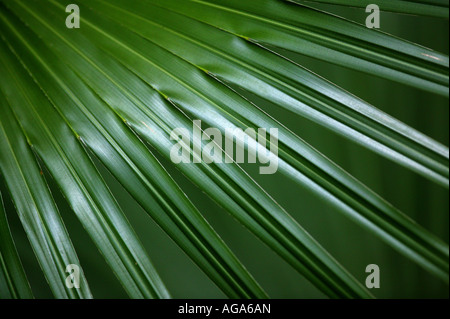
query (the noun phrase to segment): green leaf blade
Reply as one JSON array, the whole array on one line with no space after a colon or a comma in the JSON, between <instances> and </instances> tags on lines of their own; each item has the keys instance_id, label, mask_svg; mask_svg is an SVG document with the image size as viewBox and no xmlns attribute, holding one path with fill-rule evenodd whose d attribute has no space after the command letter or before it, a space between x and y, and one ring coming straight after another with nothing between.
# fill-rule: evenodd
<instances>
[{"instance_id":1,"label":"green leaf blade","mask_svg":"<svg viewBox=\"0 0 450 319\"><path fill-rule=\"evenodd\" d=\"M378 0L376 3L382 11L389 11L397 13L408 14L423 16L426 16L449 19L449 2L445 0L439 1L416 1L394 0ZM307 5L312 2L329 4L353 7L366 8L369 4L374 4L374 0L285 0L303 5Z\"/></svg>"},{"instance_id":2,"label":"green leaf blade","mask_svg":"<svg viewBox=\"0 0 450 319\"><path fill-rule=\"evenodd\" d=\"M449 60L448 56L412 43L407 42L387 34L373 30L329 14L301 6L269 0L252 0L244 2L237 0L226 1L212 0L203 1L197 0L169 0L163 2L148 0L152 3L191 17L258 43L267 44L323 60L395 81L448 97L449 73ZM241 23L234 23L237 19Z\"/></svg>"},{"instance_id":3,"label":"green leaf blade","mask_svg":"<svg viewBox=\"0 0 450 319\"><path fill-rule=\"evenodd\" d=\"M73 73L62 72L63 65L44 57L39 68L45 66L53 70L49 75L48 81L53 82L59 78L65 78L68 83L78 83L70 88L60 79L53 86L41 80L41 83L58 107L63 109L68 121L82 138L87 145L111 171L131 192L148 212L205 271L208 275L215 279L217 284L231 297L254 298L264 298L266 295L258 285L189 201L185 197L158 162L116 114L107 109ZM160 204L155 206L155 201L149 199L149 193L142 191L147 190L154 194L156 202ZM160 185L154 185L153 179L158 181ZM160 210L158 206L164 207L166 212ZM89 111L84 105L90 105ZM102 124L97 120L102 117ZM41 74L45 74L46 70L42 70Z\"/></svg>"},{"instance_id":4,"label":"green leaf blade","mask_svg":"<svg viewBox=\"0 0 450 319\"><path fill-rule=\"evenodd\" d=\"M101 10L109 17L135 31L147 39L195 65L200 69L233 83L298 115L303 116L360 144L398 163L407 167L447 188L449 172L448 163L449 152L448 148L373 107L367 103L311 73L297 65L226 33L176 13L142 2L131 4L125 1L116 0L107 2L101 1L89 1L89 7L97 11ZM186 30L185 25L191 26Z\"/></svg>"},{"instance_id":5,"label":"green leaf blade","mask_svg":"<svg viewBox=\"0 0 450 319\"><path fill-rule=\"evenodd\" d=\"M21 262L12 237L3 203L2 196L0 192L0 299L33 299L33 294Z\"/></svg>"},{"instance_id":6,"label":"green leaf blade","mask_svg":"<svg viewBox=\"0 0 450 319\"><path fill-rule=\"evenodd\" d=\"M52 291L57 298L92 298L91 292L84 276L80 276L81 289L71 289L66 286L65 281L67 276L66 267L71 264L80 264L78 259L51 195L41 175L40 170L30 149L6 101L2 97L2 103L0 121L0 135L1 145L0 159L2 172L22 223ZM1 80L3 89L6 78L2 76ZM4 63L1 59L3 69Z\"/></svg>"},{"instance_id":7,"label":"green leaf blade","mask_svg":"<svg viewBox=\"0 0 450 319\"><path fill-rule=\"evenodd\" d=\"M2 87L10 90L8 94L20 119L24 129L29 134L28 138L37 152L41 157L58 184L82 223L123 284L130 296L137 298L149 298L153 297L168 298L168 294L137 238L101 179L79 142L68 127L64 126L50 103L31 79L26 77L26 71L9 55L8 71L14 65L16 76L21 76L20 84L11 80L7 86L5 81ZM25 92L22 104L18 98L21 89ZM33 103L39 106L39 114ZM62 296L55 294L58 299ZM67 154L71 154L70 159ZM5 52L2 57L5 58Z\"/></svg>"},{"instance_id":8,"label":"green leaf blade","mask_svg":"<svg viewBox=\"0 0 450 319\"><path fill-rule=\"evenodd\" d=\"M184 112L207 123L213 127L228 128L243 127L262 127L266 128L279 127L281 135L279 139L286 147L284 155L280 155L282 160L289 160L282 167L286 173L302 183L306 182L313 187L319 186L320 192L324 192L327 199L332 193L332 201L339 206L344 203L345 210L353 220L356 212L365 216L362 222L359 215L356 220L366 226L368 221L371 229L375 225L376 233L393 246L412 258L444 280L448 282L448 247L424 229L419 228L404 215L364 187L345 172L271 118L257 111L254 106L237 97L216 83L212 82L199 72L193 70L193 67L177 59L175 63L168 63L171 55L160 48L143 41L131 34L125 35L123 30L103 21L103 29L98 31L102 36L107 35L113 42L97 35L95 42L104 47L105 52L111 52L119 60L130 68L149 83L154 83L157 77L160 89L174 102L182 107ZM407 236L390 227L388 220L394 217L405 228L412 231ZM97 16L91 19L99 26L102 20ZM347 189L339 190L335 185L343 183ZM434 248L430 253L427 248L430 242ZM306 174L307 180L300 176L297 172ZM296 153L296 159L292 161L292 152ZM119 41L120 47L113 46ZM298 171L292 172L292 167ZM426 242L421 241L426 237ZM328 172L324 176L323 171Z\"/></svg>"},{"instance_id":9,"label":"green leaf blade","mask_svg":"<svg viewBox=\"0 0 450 319\"><path fill-rule=\"evenodd\" d=\"M358 283L333 259L302 229L289 217L277 217L278 222L283 220L291 225L291 231L295 234L294 239L291 235L282 234L287 230L282 230L287 226L280 225L275 238L282 241L288 247L284 248L285 255L289 255L290 260L298 269L302 269L303 273L307 272L308 277L313 279L318 286L332 296L355 297L371 297L359 283ZM274 216L286 214L263 192L245 175L238 173L246 184L251 186L250 190L244 188L246 192L250 192L255 189L258 196L262 195L266 202L271 203L269 208L256 208L255 213L265 211L266 217L258 216L257 223L269 230L273 233L273 229L268 222L270 213L271 207L275 208L277 214L271 214ZM117 90L103 90L98 86L103 82L95 81L90 81L88 78L89 83L97 88L98 92L103 92L102 95L107 92L117 92ZM307 251L311 249L320 253L320 261L312 257L311 253ZM300 244L294 244L299 240L304 241L308 248L294 248ZM122 103L118 103L116 99L115 107L122 107L130 111L128 104ZM273 247L274 239L264 238L266 242L271 242ZM87 71L95 77L96 72L91 69ZM260 205L252 199L254 209ZM240 220L248 220L245 214L240 216ZM124 116L129 124L131 123L130 118ZM62 56L66 56L67 52L64 48ZM116 78L114 82L116 85L120 78ZM145 123L142 118L137 123ZM306 262L309 265L306 267L301 264ZM168 135L166 135L164 140L168 140ZM80 66L84 64L78 60ZM236 196L243 197L235 192ZM152 130L153 136L156 133ZM76 58L72 54L71 58ZM111 98L111 93L107 94ZM252 225L255 226L255 220ZM101 60L105 60L104 56Z\"/></svg>"}]
</instances>

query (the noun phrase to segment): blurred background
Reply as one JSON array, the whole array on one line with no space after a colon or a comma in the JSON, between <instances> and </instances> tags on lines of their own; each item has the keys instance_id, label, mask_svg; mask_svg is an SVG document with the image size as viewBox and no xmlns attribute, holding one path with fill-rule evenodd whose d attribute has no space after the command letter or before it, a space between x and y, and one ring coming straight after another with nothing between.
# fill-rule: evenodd
<instances>
[{"instance_id":1,"label":"blurred background","mask_svg":"<svg viewBox=\"0 0 450 319\"><path fill-rule=\"evenodd\" d=\"M372 290L378 298L449 298L449 291L446 285L352 222L308 190L300 187L281 174L269 175L258 175L258 165L246 167L251 175L305 228L359 280L364 283L367 275L364 270L368 264L378 264L381 271L381 288ZM240 90L245 95L304 139L367 185L398 208L448 243L449 239L449 196L448 191L405 169L307 120L293 115L270 103ZM449 145L449 108L447 99L399 84L302 56L280 51L284 55L360 97L384 111L432 137L445 145ZM172 164L159 157L161 161L208 220L256 278L272 298L324 298L325 296L233 219L177 171ZM223 294L184 254L160 229L98 162L99 168L149 253L162 278L175 298L225 298ZM126 294L67 204L49 174L44 172L77 251L84 271L95 298L127 298ZM381 30L447 54L449 53L449 26L447 20L411 16L381 12ZM16 244L36 298L53 298L5 189L4 183L0 183L9 219ZM329 5L314 6L329 11L363 24L367 15L363 9L355 9Z\"/></svg>"}]
</instances>

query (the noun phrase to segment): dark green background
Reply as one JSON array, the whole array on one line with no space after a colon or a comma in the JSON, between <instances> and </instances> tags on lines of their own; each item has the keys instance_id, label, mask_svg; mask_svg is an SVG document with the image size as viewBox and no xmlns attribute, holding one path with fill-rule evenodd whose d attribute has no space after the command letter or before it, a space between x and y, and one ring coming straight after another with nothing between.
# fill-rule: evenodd
<instances>
[{"instance_id":1,"label":"dark green background","mask_svg":"<svg viewBox=\"0 0 450 319\"><path fill-rule=\"evenodd\" d=\"M369 264L379 264L381 271L381 288L372 292L381 298L449 298L448 287L363 229L357 226L315 195L279 174L267 176L259 176L256 165L248 168L252 176L346 267L361 281L365 282L365 267ZM447 242L449 238L449 199L447 190L437 186L423 178L360 147L309 121L292 115L272 104L245 93L250 98L272 115L396 206ZM402 85L287 52L281 52L299 63L448 146L449 141L448 100ZM275 298L323 298L322 294L236 222L185 178L169 163L161 159L189 196L271 296ZM173 296L177 298L220 298L225 297L155 224L99 163L101 171L144 244ZM125 293L64 200L53 181L48 180L80 258L85 273L96 298L127 298ZM445 53L449 54L448 21L444 20L387 13L381 13L381 30ZM6 206L15 240L36 298L52 298L51 294L9 199L5 198ZM324 5L319 7L324 8L363 24L367 15L363 10ZM3 182L1 186L2 193L6 193Z\"/></svg>"}]
</instances>

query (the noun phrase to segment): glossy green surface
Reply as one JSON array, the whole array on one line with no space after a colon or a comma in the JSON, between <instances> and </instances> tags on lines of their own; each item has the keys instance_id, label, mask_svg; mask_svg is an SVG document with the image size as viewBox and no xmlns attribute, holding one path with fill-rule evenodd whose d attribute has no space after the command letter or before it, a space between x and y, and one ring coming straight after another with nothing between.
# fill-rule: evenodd
<instances>
[{"instance_id":1,"label":"glossy green surface","mask_svg":"<svg viewBox=\"0 0 450 319\"><path fill-rule=\"evenodd\" d=\"M396 195L387 194L371 181L372 172L359 174L360 166L339 163L344 150L333 151L335 138L345 148L355 148L352 156L375 158L380 163L389 163L406 176L416 176L440 197L426 212L448 222L448 197L438 195L448 191L448 121L442 134L429 136L417 128L361 99L303 67L301 54L381 77L377 83L398 82L432 100L445 101L448 97L448 56L401 39L304 6L276 0L221 1L213 0L80 1L81 29L66 29L65 1L29 1L3 0L0 6L1 117L0 172L53 295L58 298L92 298L84 275L81 291L64 287L66 265L80 263L69 238L84 238L78 233L69 237L57 206L69 204L64 211L74 212L78 221L68 216L68 228L81 224L130 298L150 298L189 297L188 288L175 286L167 273L172 259L181 261L171 244L151 244L161 240L143 218L145 212L228 298L266 298L275 288L260 272L273 261L257 258L247 271L248 255L241 252L255 244L238 230L235 239L224 220L207 210L227 212L275 253L271 258L285 261L296 271L290 276L306 278L313 286L286 297L328 296L334 298L369 298L378 293L364 288L364 268L353 269L365 259L356 257L354 264L329 242L381 243L395 249L395 253L426 270L429 278L438 278L433 294L448 284L448 234L410 219L410 207L399 206ZM170 132L175 128L191 129L194 118L202 120L204 128L279 128L279 167L276 175L258 176L253 165L221 164L174 164L170 162ZM0 279L5 278L9 292L5 297L27 297L29 292L11 240L3 248L11 266L1 268ZM332 212L338 229L348 221L336 221L344 216L355 223L357 231L343 226L339 239L325 229L330 222L325 220L310 234L311 219L304 217L318 209ZM182 276L195 269L186 259L172 270ZM209 284L199 284L200 297L219 296ZM54 199L47 184L60 190L68 204ZM400 0L404 13L415 13L416 4ZM108 278L108 268L97 269L97 276ZM164 256L165 262L150 262L150 256ZM129 195L118 194L112 185L120 185ZM408 188L395 190L399 199L408 193ZM424 15L439 16L432 9L430 2ZM200 273L187 280L206 282ZM432 112L448 114L445 105ZM116 296L117 287L105 295ZM110 278L102 283L108 291ZM330 151L338 164L328 157ZM378 173L388 177L388 170Z\"/></svg>"}]
</instances>

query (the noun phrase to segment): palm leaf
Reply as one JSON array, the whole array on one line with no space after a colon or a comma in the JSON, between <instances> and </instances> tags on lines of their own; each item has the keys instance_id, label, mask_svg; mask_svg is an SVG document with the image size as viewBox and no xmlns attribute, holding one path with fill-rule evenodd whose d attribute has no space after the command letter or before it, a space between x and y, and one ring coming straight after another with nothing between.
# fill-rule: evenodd
<instances>
[{"instance_id":1,"label":"palm leaf","mask_svg":"<svg viewBox=\"0 0 450 319\"><path fill-rule=\"evenodd\" d=\"M329 290L330 289L328 286L336 285L334 293L338 296L344 296L347 294L350 296L355 296L355 291L359 294L364 294L364 293L359 284L354 282L353 278L348 276L335 261L328 256L325 252L321 252L322 250L297 224L290 219L290 217L285 215L284 211L283 211L273 203L272 203L271 207L275 206L276 211L280 211L279 215L281 215L278 219L282 218L287 219L284 223L289 223L291 228L295 229L293 236L302 242L308 246L308 249L315 251L315 254L321 253L323 256L321 262L316 261L315 258L310 257L308 262L312 264L311 265L312 270L308 269L307 275L314 277L312 279L319 282L332 280L336 282L333 282L325 284L322 283L323 289L327 289L327 293L332 294ZM176 234L173 230L173 226L169 226L167 221L161 217L166 215L164 214L157 214L159 215L152 214L154 217L171 236L171 237L176 239ZM303 252L297 248L292 254L296 254L297 258L290 257L291 259L296 260L295 264L302 272L306 271L303 265L299 264L298 260L305 259L305 254L312 254L309 252ZM41 56L46 58L53 64L55 64L56 59L51 56L50 52L42 52ZM340 277L344 276L348 277L347 282L342 283L339 281L335 281L336 274L333 274L335 271L339 273ZM293 244L291 239L289 239L282 235L282 240L287 241L290 246L298 247L298 244ZM181 238L178 242L181 247L185 247L186 243L186 238ZM155 168L146 168L145 171L151 171L153 176L151 177L155 178L156 170ZM80 132L79 134L86 137L82 138L87 142L85 143L91 144L87 133L86 135ZM212 239L206 239L202 240L197 240L197 242L204 243L210 243ZM64 99L64 103L57 103L60 105L65 105L70 106L70 101ZM186 233L190 234L194 233L205 234L205 229L201 232L195 231L189 231ZM35 41L30 37L28 37L26 43L32 44ZM142 203L143 207L149 207L149 213L151 213L152 205L145 205L145 203ZM130 101L126 101L126 104L119 103L129 109ZM85 121L77 120L73 122L74 126L78 125L75 123L84 123ZM126 142L124 138L116 135L115 139L121 138L125 141L120 145L126 145ZM43 70L39 70L41 72L36 72L37 70L33 70L35 74L42 74ZM55 85L49 85L48 87L44 87L48 90L51 88L55 87ZM105 110L99 109L99 110L104 118ZM99 153L99 158L103 160L107 159ZM35 49L42 50L42 46L36 46ZM224 286L231 280L226 280L228 281L222 281ZM165 189L166 194L170 194L170 189ZM258 194L262 194L264 193L260 190L255 193ZM128 133L126 140L132 139L131 138ZM119 180L123 180L125 176L122 177L118 176ZM129 180L130 179L129 174L126 174L126 178ZM208 273L211 271L207 268L204 270ZM80 96L80 89L77 93L77 96ZM15 43L14 47L19 47L19 45ZM138 189L142 194L142 187ZM217 262L219 268L222 263ZM75 83L80 82L73 80L71 82ZM168 140L168 135L163 139ZM325 276L324 273L326 274L331 272L331 274ZM101 82L96 82L97 85L101 84ZM93 102L92 100L89 103L91 106ZM103 149L99 151L104 153L104 149ZM274 202L269 199L265 201ZM102 143L102 148L104 148L104 143ZM162 181L162 177L157 179ZM142 197L137 199L142 201ZM131 121L127 119L127 122L130 123ZM224 289L225 293L229 290ZM73 110L74 106L69 108ZM189 215L183 218L189 218ZM170 209L169 204L166 204L166 208L168 205ZM276 236L280 236L279 232ZM260 292L257 296L261 296ZM103 121L103 126L106 123ZM97 150L93 149L94 153ZM302 255L302 258L297 257ZM235 295L229 294L233 297ZM188 253L192 254L189 250ZM115 80L119 82L119 79ZM327 269L328 266L331 269ZM338 287L343 285L344 287ZM196 258L195 254L193 257ZM263 198L268 196L263 196ZM350 287L345 287L347 285ZM163 196L159 196L160 198ZM104 164L108 165L107 163ZM247 182L248 184L248 177ZM195 223L199 224L198 222ZM325 265L321 264L324 263Z\"/></svg>"},{"instance_id":2,"label":"palm leaf","mask_svg":"<svg viewBox=\"0 0 450 319\"><path fill-rule=\"evenodd\" d=\"M402 252L442 278L447 281L447 246L416 225L390 205L362 187L345 173L312 148L271 119L255 111L253 106L212 81L199 81L197 76L190 78L189 74L195 74L195 68L180 60L174 69L172 56L159 48L149 44L136 36L123 30L96 15L90 21L95 21L94 32L88 35L100 47L104 46L105 52L114 52L118 59L153 87L156 80L160 86L165 84L171 90L175 88L184 93L180 99L170 98L187 113L206 122L215 127L224 127L224 123L233 127L245 125L245 127L278 127L281 133L280 141L286 144L286 148L282 146L280 169L290 177L302 184L308 183L350 217L365 226ZM100 82L91 80L90 84L102 96L111 95L111 89L98 88ZM83 64L75 54L68 57L69 47L59 51L70 61L78 61L77 65ZM135 125L143 120L141 116L133 120L126 116L126 121ZM90 64L97 65L105 58L103 54ZM176 73L182 64L190 72ZM165 96L171 96L170 91L160 88L161 93ZM45 21L56 21L57 10L53 17L49 16ZM84 9L85 17L91 18L90 13ZM344 188L336 188L335 183L343 184ZM90 68L81 73L90 73L95 72ZM144 57L145 52L152 52L150 57ZM73 35L70 41L66 38L65 43L73 43ZM101 69L106 70L112 67L106 65ZM202 88L208 88L204 93L200 93ZM87 48L86 43L77 47ZM53 11L46 8L45 12L51 13ZM165 139L171 134L167 130ZM121 79L116 79L113 83L118 83ZM392 227L394 220L398 226ZM304 154L308 154L306 163ZM400 232L400 228L409 230ZM117 102L108 102L112 104L117 105ZM122 48L116 47L117 42ZM29 16L26 21L32 21ZM104 26L100 31L98 26ZM38 24L34 28L41 28ZM85 24L90 22L86 19Z\"/></svg>"},{"instance_id":3,"label":"palm leaf","mask_svg":"<svg viewBox=\"0 0 450 319\"><path fill-rule=\"evenodd\" d=\"M97 114L89 112L82 106L88 100L90 105L95 105L95 96L82 86L75 92L73 88L64 87L64 93L59 89L56 91L47 91L50 97L59 103L64 102L68 109L76 110L81 108L81 112L73 115L65 113L72 120L74 115L77 123L84 123L84 129L75 133L79 136L82 136L82 140L89 145L96 154L101 158L109 157L111 160L111 153L117 154L117 157L113 157L116 171L120 171L121 176L120 180L129 179L131 174L138 175L142 175L135 163L136 159L147 164L145 168L145 172L152 172L152 177L156 178L159 170L159 177L160 183L165 179L170 183L171 181L168 177L164 176L164 171L160 168L158 168L156 160L147 155L141 142L133 135L131 131L127 130L123 122L113 114L111 114L111 123L108 127L105 122L105 110L101 110L102 104L97 100L97 109L92 108ZM210 265L203 266L208 266L205 271L211 272L211 276L218 277L217 281L221 283L224 287L223 289L232 296L256 296L260 297L265 295L259 290L257 286L248 288L250 292L241 291L242 289L240 282L250 281L252 285L251 278L245 278L238 281L232 277L234 274L225 268L224 264L228 263L227 258L234 263L232 269L239 267L239 265L225 248L222 248L223 244L221 242L198 215L195 215L195 210L183 196L177 198L177 193L173 191L173 187L169 184L172 188L163 190L165 194L157 193L158 199L165 204L167 208L173 214L177 214L176 205L174 208L172 203L168 203L163 197L170 196L173 198L173 202L177 203L180 211L190 211L190 216L184 217L191 219L186 222L178 216L172 217L180 226L185 228L183 233L188 235L180 238L180 242L186 242L186 237L191 236L191 240L205 250L205 243L209 243L209 250L216 248L219 250L216 254L209 254L214 266L218 268L217 275ZM96 208L103 210L104 215L112 210L113 204L108 204L104 198L99 198L97 202L103 203ZM164 218L162 213L160 218L165 224L166 228L171 227L176 229L170 231L173 238L177 237L176 228L172 224L175 222ZM127 262L128 265L133 265L146 255L141 251L132 252L133 257L137 259L135 262ZM80 196L72 190L66 194L74 197L74 205L78 204ZM132 150L134 159L127 156L126 151L130 152L130 147L123 149L118 145L129 145L134 146ZM120 165L118 170L117 159L120 155L123 158L122 163L130 172L125 175L126 171ZM49 85L57 89L58 80L60 84L62 79L54 78L55 87L52 81L48 80L45 85ZM94 118L100 111L104 122L101 124ZM101 150L96 149L92 141L98 142L104 145ZM149 180L144 181L148 183L144 187L154 192L156 191L153 185L149 185ZM142 193L142 182L134 185L134 189L139 189ZM117 225L118 221L113 221L115 218L108 217L103 219L111 220L110 224ZM77 154L81 150L68 150L63 153ZM208 237L202 240L195 237L197 233ZM129 243L132 237L130 238L118 240L118 242L122 242ZM128 233L131 231L125 229L115 232L120 233ZM87 160L73 159L77 163L83 163ZM70 72L63 75L66 80L70 78ZM86 125L87 120L93 122L93 127ZM162 297L168 296L164 293L158 293L157 296ZM66 83L74 83L78 82L73 78ZM147 269L144 274L152 275L152 272ZM106 126L109 130L108 134L101 126ZM121 270L125 275L133 272ZM75 166L72 171L78 171L81 169ZM225 276L227 280L220 280L220 276ZM129 283L125 282L123 286L130 287ZM43 152L42 157L45 158L49 156ZM104 149L107 144L112 146L108 149ZM192 254L196 253L195 249L185 245L193 250ZM54 163L47 165L50 167L55 167ZM51 119L50 123L56 122L56 119ZM136 296L130 290L129 292L131 296ZM72 97L72 99L65 98L64 95ZM92 179L92 173L86 175ZM73 140L76 136L68 136ZM73 97L78 95L81 100ZM246 275L242 268L243 277ZM89 194L94 190L87 190ZM255 289L255 292L251 292L251 288ZM58 157L64 156L61 152ZM83 182L84 188L88 186ZM238 286L233 288L233 283ZM50 67L47 65L41 65L44 67ZM108 251L112 248L110 247L105 251ZM56 73L51 73L48 75L53 75ZM200 231L195 229L200 227ZM238 291L233 292L234 288ZM69 143L63 143L64 146ZM96 234L98 230L92 233ZM143 296L149 296L147 293ZM69 161L70 157L65 160ZM97 192L99 187L96 186ZM61 76L61 72L57 73ZM95 187L93 183L91 187ZM86 207L82 208L86 211ZM74 129L77 129L76 124ZM151 205L153 210L153 205Z\"/></svg>"},{"instance_id":4,"label":"palm leaf","mask_svg":"<svg viewBox=\"0 0 450 319\"><path fill-rule=\"evenodd\" d=\"M0 274L0 298L3 299L17 298L24 299L28 299L33 298L33 295L18 254L9 228L6 213L3 206L3 200L0 192Z\"/></svg>"},{"instance_id":5,"label":"palm leaf","mask_svg":"<svg viewBox=\"0 0 450 319\"><path fill-rule=\"evenodd\" d=\"M396 0L380 0L376 2L382 11L388 11L407 14L420 15L443 18L449 19L449 2L446 0L426 0L418 1ZM360 7L364 8L375 2L371 0L286 0L302 4L308 4L308 2L313 2L355 7Z\"/></svg>"},{"instance_id":6,"label":"palm leaf","mask_svg":"<svg viewBox=\"0 0 450 319\"><path fill-rule=\"evenodd\" d=\"M410 43L392 36L317 10L304 6L297 6L291 3L271 0L255 0L243 1L235 0L225 1L217 0L199 1L169 0L162 2L155 0L147 0L157 5L161 6L230 32L252 42L267 44L333 63L422 89L448 97L449 71L449 58L445 55L415 44ZM232 23L238 19L239 23Z\"/></svg>"},{"instance_id":7,"label":"palm leaf","mask_svg":"<svg viewBox=\"0 0 450 319\"><path fill-rule=\"evenodd\" d=\"M89 27L89 21L95 21L95 25L91 22L93 32L88 35L99 47L103 47L105 53L113 52L114 57L152 86L157 82L160 87L158 90L165 96L171 96L170 101L176 104L186 113L220 129L240 127L244 128L251 127L278 127L280 133L279 140L283 144L280 148L280 170L296 181L302 184L307 183L351 218L373 231L390 244L445 280L448 280L447 245L413 223L396 209L369 191L334 164L271 118L260 112L251 104L195 69L194 67L180 59L175 58L165 50L151 44L96 15L84 10L86 18L85 23ZM143 120L140 116L133 120L127 117L127 122L136 125ZM79 57L72 55L66 61L79 61ZM97 64L106 57L102 54L92 64ZM65 56L70 52L66 47L59 52ZM173 89L184 94L173 96ZM53 18L49 17L46 21L56 21L56 13ZM109 95L111 90L97 89ZM98 87L99 82L91 82L92 87ZM77 46L87 48L86 44ZM165 139L171 134L167 131ZM169 155L166 147L165 156ZM256 191L246 192L251 195ZM94 72L90 69L83 72ZM44 12L52 12L47 8ZM182 67L184 72L178 72ZM103 70L111 68L105 66ZM392 227L393 222L397 225Z\"/></svg>"},{"instance_id":8,"label":"palm leaf","mask_svg":"<svg viewBox=\"0 0 450 319\"><path fill-rule=\"evenodd\" d=\"M20 119L24 131L37 154L41 155L46 166L49 169L84 226L107 260L131 297L137 298L157 296L162 297L168 296L167 292L152 267L145 252L128 224L117 204L107 189L81 145L73 135L68 135L69 127L64 126L52 106L33 81L13 58L12 54L5 54L2 61L4 68L7 72L2 79L6 97L12 101L11 105ZM21 96L12 92L28 92ZM71 263L64 264L80 264L75 260ZM34 108L39 105L39 112ZM29 130L33 128L33 135Z\"/></svg>"},{"instance_id":9,"label":"palm leaf","mask_svg":"<svg viewBox=\"0 0 450 319\"><path fill-rule=\"evenodd\" d=\"M305 69L284 59L252 45L231 35L189 18L158 7L141 2L130 4L126 1L90 1L88 6L99 13L100 9L108 16L128 27L152 42L187 60L198 68L214 76L237 85L279 105L285 109L314 121L358 143L447 187L449 174L448 161L448 148L427 137L336 86L331 84ZM186 30L185 25L191 26Z\"/></svg>"},{"instance_id":10,"label":"palm leaf","mask_svg":"<svg viewBox=\"0 0 450 319\"><path fill-rule=\"evenodd\" d=\"M169 160L172 143L169 137L174 128L191 129L195 118L224 132L228 128L278 128L280 145L279 156L279 171L300 185L308 187L341 212L444 281L448 283L448 245L381 198L269 115L228 86L229 82L323 126L445 187L449 185L448 148L260 44L269 44L319 58L448 96L448 57L382 33L371 31L345 20L305 7L274 1L142 1L138 2L97 0L81 3L82 29L72 30L62 27L66 16L63 2L50 0L44 8L41 1L2 0L6 6L0 6L1 64L5 74L0 82L0 88L4 95L4 141L20 137L24 154L34 154L17 163L17 170L37 167L37 156L53 177L76 214L130 296L134 298L169 298L168 293L141 244L90 158L95 156L163 229L227 296L235 298L263 298L267 295L178 186L145 143ZM176 167L201 189L329 297L366 298L372 295L238 165L201 162L197 165L181 164ZM27 180L14 187L17 175L3 174L14 201ZM270 144L260 145L249 137L244 146L250 151L262 146L269 152ZM72 289L60 294L54 290L56 297L74 297ZM0 170L8 171L10 163L0 160ZM188 145L183 145L194 159L198 154ZM41 176L40 188L46 188ZM50 195L47 199L57 209ZM48 282L58 286L57 279Z\"/></svg>"},{"instance_id":11,"label":"palm leaf","mask_svg":"<svg viewBox=\"0 0 450 319\"><path fill-rule=\"evenodd\" d=\"M27 141L14 117L10 108L3 95L1 95L2 103L0 121L0 134L1 146L0 159L2 172L23 226L26 232L51 289L55 296L59 298L90 298L91 294L86 279L82 275L80 282L83 288L79 290L70 289L64 284L66 276L65 270L68 264L80 264L57 208L48 189L32 152L28 147ZM0 80L3 86L7 78L2 76ZM1 63L3 71L3 59L3 53Z\"/></svg>"}]
</instances>

